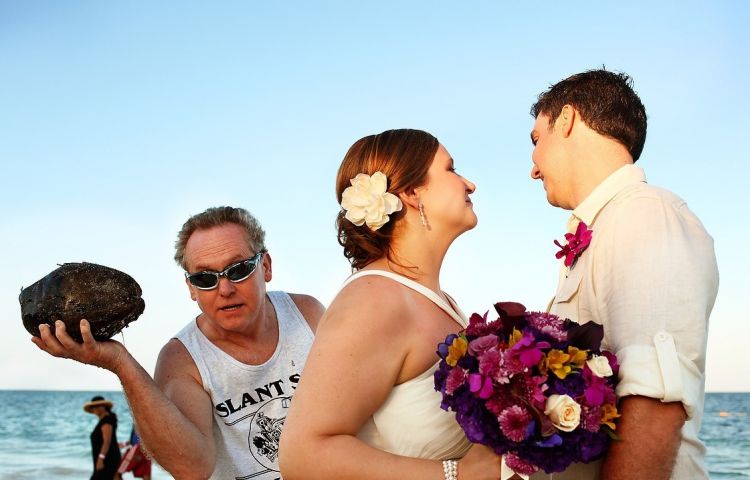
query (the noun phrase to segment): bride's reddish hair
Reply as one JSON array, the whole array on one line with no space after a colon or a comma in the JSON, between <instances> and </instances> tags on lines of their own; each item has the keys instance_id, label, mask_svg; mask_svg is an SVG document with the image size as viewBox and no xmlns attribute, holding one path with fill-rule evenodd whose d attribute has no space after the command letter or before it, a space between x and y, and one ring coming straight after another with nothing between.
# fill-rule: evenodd
<instances>
[{"instance_id":1,"label":"bride's reddish hair","mask_svg":"<svg viewBox=\"0 0 750 480\"><path fill-rule=\"evenodd\" d=\"M336 183L337 201L341 203L343 191L351 185L350 180L360 173L371 175L379 171L387 176L388 184L387 191L395 195L420 187L426 183L428 170L439 148L439 141L432 135L424 131L412 129L396 129L365 137L354 143L347 152L338 171ZM390 246L395 226L405 216L406 206L402 210L390 215L390 221L374 232L367 225L357 226L345 218L345 213L342 209L337 216L338 241L344 248L344 254L354 269L360 269L379 258L386 257L393 262Z\"/></svg>"}]
</instances>

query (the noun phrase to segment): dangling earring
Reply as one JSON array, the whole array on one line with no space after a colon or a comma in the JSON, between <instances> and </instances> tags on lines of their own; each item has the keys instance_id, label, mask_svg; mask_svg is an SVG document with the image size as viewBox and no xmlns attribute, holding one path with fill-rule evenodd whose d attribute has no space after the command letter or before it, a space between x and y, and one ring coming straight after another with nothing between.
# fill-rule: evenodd
<instances>
[{"instance_id":1,"label":"dangling earring","mask_svg":"<svg viewBox=\"0 0 750 480\"><path fill-rule=\"evenodd\" d=\"M418 202L418 208L421 222L423 226L429 230L429 225L427 221L426 217L424 213L424 206L420 199Z\"/></svg>"}]
</instances>

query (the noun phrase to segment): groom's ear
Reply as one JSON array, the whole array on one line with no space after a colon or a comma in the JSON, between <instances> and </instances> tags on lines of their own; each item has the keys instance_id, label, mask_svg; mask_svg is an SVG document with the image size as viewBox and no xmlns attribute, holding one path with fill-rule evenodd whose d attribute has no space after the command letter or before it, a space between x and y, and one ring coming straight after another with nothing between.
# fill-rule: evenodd
<instances>
[{"instance_id":1,"label":"groom's ear","mask_svg":"<svg viewBox=\"0 0 750 480\"><path fill-rule=\"evenodd\" d=\"M563 106L560 114L555 123L555 127L559 128L564 138L569 137L572 131L574 123L575 123L579 120L578 113L572 105L567 104Z\"/></svg>"}]
</instances>

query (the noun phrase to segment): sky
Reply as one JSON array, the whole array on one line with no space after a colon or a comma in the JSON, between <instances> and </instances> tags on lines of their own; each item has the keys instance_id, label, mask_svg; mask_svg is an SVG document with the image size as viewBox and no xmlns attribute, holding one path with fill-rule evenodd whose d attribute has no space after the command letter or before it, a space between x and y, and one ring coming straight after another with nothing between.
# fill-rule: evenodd
<instances>
[{"instance_id":1,"label":"sky","mask_svg":"<svg viewBox=\"0 0 750 480\"><path fill-rule=\"evenodd\" d=\"M379 1L270 2L0 1L0 252L4 272L0 277L0 316L4 325L0 358L0 389L118 390L117 379L111 372L51 357L35 348L22 325L17 294L64 262L90 261L126 271L142 285L146 312L118 337L151 373L161 346L198 313L172 255L177 232L188 217L212 206L229 205L248 208L263 223L275 271L269 289L311 294L327 305L351 271L336 240L334 220L338 210L334 189L335 174L347 148L360 137L394 128L419 128L435 134L453 156L457 170L478 185L473 200L480 224L455 241L444 263L440 285L468 312L484 312L499 300L523 302L530 310L543 310L555 291L558 268L553 240L562 238L569 213L549 206L540 182L531 181L530 107L540 92L571 74L600 66L630 74L649 115L648 136L640 164L650 183L670 189L686 200L714 238L722 283L709 326L706 391L750 391L750 378L739 358L750 340L750 316L744 303L750 293L750 264L744 239L750 237L750 220L739 210L748 193L748 83L750 79L750 3L742 1L621 2Z\"/></svg>"}]
</instances>

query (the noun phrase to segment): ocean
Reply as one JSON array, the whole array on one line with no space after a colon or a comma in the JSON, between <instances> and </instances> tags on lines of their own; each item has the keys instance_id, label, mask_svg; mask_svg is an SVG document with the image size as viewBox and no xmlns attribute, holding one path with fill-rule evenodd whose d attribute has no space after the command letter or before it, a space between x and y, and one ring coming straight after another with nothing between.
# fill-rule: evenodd
<instances>
[{"instance_id":1,"label":"ocean","mask_svg":"<svg viewBox=\"0 0 750 480\"><path fill-rule=\"evenodd\" d=\"M114 410L118 417L118 442L127 440L132 424L132 419L122 392L28 391L0 391L0 480L47 479L88 479L92 470L89 436L97 421L95 416L84 412L81 406L94 395L100 394L114 402ZM708 447L707 463L712 479L737 479L750 478L750 393L708 393L706 397L705 411L701 437ZM155 464L152 474L154 480L167 480L171 476ZM129 473L124 475L124 479L134 478Z\"/></svg>"}]
</instances>

